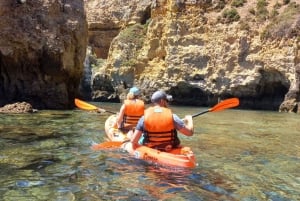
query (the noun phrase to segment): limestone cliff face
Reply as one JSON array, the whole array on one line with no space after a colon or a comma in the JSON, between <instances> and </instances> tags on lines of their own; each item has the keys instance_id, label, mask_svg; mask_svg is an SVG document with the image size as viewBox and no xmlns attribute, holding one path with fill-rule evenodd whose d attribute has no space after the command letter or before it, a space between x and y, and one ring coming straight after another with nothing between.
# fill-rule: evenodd
<instances>
[{"instance_id":1,"label":"limestone cliff face","mask_svg":"<svg viewBox=\"0 0 300 201\"><path fill-rule=\"evenodd\" d=\"M108 54L109 49L112 41L119 33L121 29L125 28L126 26L138 23L142 23L148 17L145 15L149 14L144 10L149 10L149 5L151 4L151 0L113 0L109 1L105 0L85 0L85 6L87 13L88 18L89 36L89 44L92 48L93 53L94 53L100 58L106 59Z\"/></svg>"},{"instance_id":2,"label":"limestone cliff face","mask_svg":"<svg viewBox=\"0 0 300 201\"><path fill-rule=\"evenodd\" d=\"M233 5L234 0L227 3L223 1L178 0L157 0L155 1L143 1L143 5L148 5L142 10L138 1L134 7L131 3L123 4L119 1L110 1L115 3L112 9L109 5L101 10L121 10L130 13L131 18L127 19L112 20L105 18L114 24L122 24L122 28L116 37L112 40L106 63L101 72L112 78L112 86L122 86L126 88L135 85L143 89L144 96L148 99L152 92L158 89L163 89L172 94L177 104L209 105L214 104L218 100L234 96L240 98L242 108L279 110L299 112L300 104L299 86L296 67L300 60L299 41L300 19L300 4L292 0L289 4L280 4L276 1L268 1L268 4L260 5L254 0L249 0L242 5L237 6ZM100 18L98 24L104 23ZM292 96L292 104L288 103ZM135 14L141 12L145 13L141 15ZM105 1L98 0L99 4ZM135 9L139 7L139 12ZM133 21L137 23L128 23Z\"/></svg>"},{"instance_id":3,"label":"limestone cliff face","mask_svg":"<svg viewBox=\"0 0 300 201\"><path fill-rule=\"evenodd\" d=\"M82 72L87 42L87 24L85 16L84 4L83 0L61 0L55 1L51 0L19 1L14 1L0 0L0 105L20 101L25 101L31 103L34 108L63 109L70 108L74 105L73 101L78 92L78 87Z\"/></svg>"}]
</instances>

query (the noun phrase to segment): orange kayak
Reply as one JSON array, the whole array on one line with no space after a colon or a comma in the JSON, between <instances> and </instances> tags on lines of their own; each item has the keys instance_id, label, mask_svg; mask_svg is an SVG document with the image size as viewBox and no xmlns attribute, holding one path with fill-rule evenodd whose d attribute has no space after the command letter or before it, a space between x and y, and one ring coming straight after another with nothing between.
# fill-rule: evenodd
<instances>
[{"instance_id":1,"label":"orange kayak","mask_svg":"<svg viewBox=\"0 0 300 201\"><path fill-rule=\"evenodd\" d=\"M137 148L131 153L130 154L132 155L136 158L151 162L157 164L176 167L193 168L196 166L196 163L194 154L190 148L188 147L182 147L174 149L171 150L167 152L154 149L150 148L146 146L141 146ZM124 133L113 127L115 123L116 119L116 115L112 115L106 120L105 125L105 129L107 136L108 137L110 141L122 142L126 140L127 140L126 133Z\"/></svg>"},{"instance_id":2,"label":"orange kayak","mask_svg":"<svg viewBox=\"0 0 300 201\"><path fill-rule=\"evenodd\" d=\"M110 116L109 116L105 123L105 130L106 134L110 141L113 141L122 142L126 140L127 140L127 138L126 134L116 128L114 128L114 125L116 121L116 115L112 115Z\"/></svg>"}]
</instances>

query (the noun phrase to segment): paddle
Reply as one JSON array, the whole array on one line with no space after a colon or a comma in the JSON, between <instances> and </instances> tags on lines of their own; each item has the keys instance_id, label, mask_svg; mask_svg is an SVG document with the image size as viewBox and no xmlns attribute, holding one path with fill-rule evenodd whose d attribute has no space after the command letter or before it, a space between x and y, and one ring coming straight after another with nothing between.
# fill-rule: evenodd
<instances>
[{"instance_id":1,"label":"paddle","mask_svg":"<svg viewBox=\"0 0 300 201\"><path fill-rule=\"evenodd\" d=\"M205 111L192 115L193 118L206 113L211 112L215 112L220 111L226 109L235 107L239 105L239 99L237 98L232 98L224 100L217 104L213 107Z\"/></svg>"},{"instance_id":2,"label":"paddle","mask_svg":"<svg viewBox=\"0 0 300 201\"><path fill-rule=\"evenodd\" d=\"M223 101L217 104L213 107L205 111L192 115L193 118L206 113L211 112L215 112L220 111L226 109L235 107L239 105L239 99L237 98L231 98L229 99L223 100ZM91 146L91 149L95 150L99 150L107 148L107 149L112 148L120 148L123 143L124 142L109 141L97 144Z\"/></svg>"},{"instance_id":3,"label":"paddle","mask_svg":"<svg viewBox=\"0 0 300 201\"><path fill-rule=\"evenodd\" d=\"M121 146L124 142L118 141L108 141L101 143L92 145L91 148L91 149L95 151L97 150L108 149L112 148L110 149L120 148ZM129 140L125 141L125 142L129 142L127 141Z\"/></svg>"},{"instance_id":4,"label":"paddle","mask_svg":"<svg viewBox=\"0 0 300 201\"><path fill-rule=\"evenodd\" d=\"M94 105L88 103L79 99L75 98L75 100L74 101L76 106L81 109L86 110L92 111L107 112L112 114L116 114L116 112L106 110L98 107Z\"/></svg>"}]
</instances>

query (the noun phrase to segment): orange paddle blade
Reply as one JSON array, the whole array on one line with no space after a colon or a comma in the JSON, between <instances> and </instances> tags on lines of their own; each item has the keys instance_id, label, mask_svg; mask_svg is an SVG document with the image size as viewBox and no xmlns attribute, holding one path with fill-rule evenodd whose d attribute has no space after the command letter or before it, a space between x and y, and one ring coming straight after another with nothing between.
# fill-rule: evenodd
<instances>
[{"instance_id":1,"label":"orange paddle blade","mask_svg":"<svg viewBox=\"0 0 300 201\"><path fill-rule=\"evenodd\" d=\"M81 109L86 110L96 110L99 108L93 105L83 101L79 99L75 98L75 99L74 101L76 106Z\"/></svg>"},{"instance_id":2,"label":"orange paddle blade","mask_svg":"<svg viewBox=\"0 0 300 201\"><path fill-rule=\"evenodd\" d=\"M91 149L95 151L98 150L106 149L121 148L121 146L123 143L124 142L114 141L108 141L106 142L105 142L97 144L91 146Z\"/></svg>"},{"instance_id":3,"label":"orange paddle blade","mask_svg":"<svg viewBox=\"0 0 300 201\"><path fill-rule=\"evenodd\" d=\"M209 109L209 113L210 112L220 111L228 108L232 108L238 106L239 104L239 99L237 98L229 98L231 99L227 99L223 101L222 101L213 107L214 108Z\"/></svg>"}]
</instances>

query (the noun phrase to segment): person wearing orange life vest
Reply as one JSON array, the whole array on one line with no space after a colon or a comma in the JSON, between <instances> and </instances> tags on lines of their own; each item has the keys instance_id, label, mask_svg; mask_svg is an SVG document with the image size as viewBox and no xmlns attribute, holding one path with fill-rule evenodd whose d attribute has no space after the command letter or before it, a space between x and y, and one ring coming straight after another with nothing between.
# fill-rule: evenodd
<instances>
[{"instance_id":1,"label":"person wearing orange life vest","mask_svg":"<svg viewBox=\"0 0 300 201\"><path fill-rule=\"evenodd\" d=\"M137 87L132 87L127 95L127 99L124 102L120 109L120 111L117 117L117 119L116 126L123 131L128 131L134 128L136 125L141 116L143 116L145 107L144 105L144 101L143 101L139 99L140 91Z\"/></svg>"},{"instance_id":2,"label":"person wearing orange life vest","mask_svg":"<svg viewBox=\"0 0 300 201\"><path fill-rule=\"evenodd\" d=\"M131 152L140 145L144 145L153 148L161 150L167 151L180 145L180 141L177 135L177 130L181 133L187 136L192 136L194 131L192 116L188 115L182 120L167 107L168 103L172 97L168 95L163 91L156 91L151 98L152 103L155 105L145 110L145 114L139 121L133 134L130 138L130 142L123 145L123 148L129 152Z\"/></svg>"}]
</instances>

